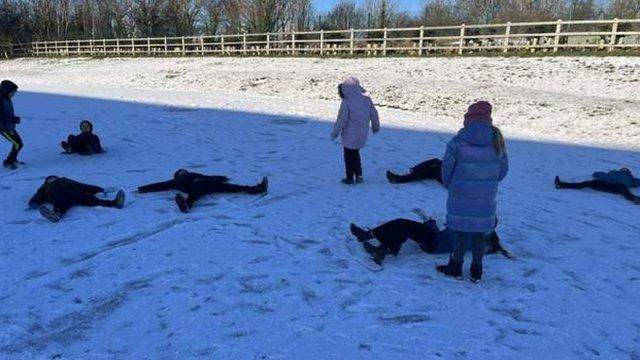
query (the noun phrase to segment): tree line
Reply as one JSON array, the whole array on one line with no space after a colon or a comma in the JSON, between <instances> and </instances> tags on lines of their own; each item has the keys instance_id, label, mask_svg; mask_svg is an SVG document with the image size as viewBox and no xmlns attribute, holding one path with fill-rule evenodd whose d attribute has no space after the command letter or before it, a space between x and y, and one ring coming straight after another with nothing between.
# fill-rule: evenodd
<instances>
[{"instance_id":1,"label":"tree line","mask_svg":"<svg viewBox=\"0 0 640 360\"><path fill-rule=\"evenodd\" d=\"M400 0L368 0L361 4L351 0L343 0L327 11L321 13L315 9L311 0L0 0L0 42L25 42L37 40L87 39L170 36L182 36L273 32L293 30L330 30L354 28L372 28L449 25L551 20L560 19L640 18L640 0L612 0L604 2L596 0L425 0L420 13L410 13L401 10Z\"/></svg>"}]
</instances>

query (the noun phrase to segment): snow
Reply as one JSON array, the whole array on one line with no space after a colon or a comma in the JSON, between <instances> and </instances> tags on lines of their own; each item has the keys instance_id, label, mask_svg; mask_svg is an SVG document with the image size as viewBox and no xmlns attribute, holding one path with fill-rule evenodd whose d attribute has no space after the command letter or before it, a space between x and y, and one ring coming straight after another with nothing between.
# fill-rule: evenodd
<instances>
[{"instance_id":1,"label":"snow","mask_svg":"<svg viewBox=\"0 0 640 360\"><path fill-rule=\"evenodd\" d=\"M0 359L75 359L268 359L583 358L640 359L640 275L637 208L623 198L591 191L554 190L553 176L582 180L594 172L627 166L639 173L640 59L628 57L594 58L549 58L309 59L226 58L17 60L0 62L0 78L10 78L22 87L14 103L24 122L18 127L25 141L24 169L0 172L3 199L0 220ZM442 156L447 141L460 125L464 107L477 98L494 102L496 121L508 139L512 171L500 189L500 234L506 247L518 257L514 262L494 255L485 260L485 277L479 285L442 278L433 268L447 257L424 255L415 244L407 244L398 258L386 261L383 272L371 273L349 251L349 222L369 227L399 217L416 218L410 211L418 206L442 221L446 192L435 183L390 185L383 176L387 169L401 171L426 158ZM380 106L383 129L362 153L366 184L349 188L338 183L342 173L341 148L328 139L338 105L335 85L349 73L358 76ZM50 224L33 211L25 211L29 198L49 173L129 192L125 210L73 208L60 224ZM270 189L268 196L222 195L203 199L189 215L180 213L172 200L174 193L135 194L138 185L167 179L178 168L230 176L234 182L252 184L269 175ZM60 155L59 142L85 118L92 119L108 153L92 157Z\"/></svg>"}]
</instances>

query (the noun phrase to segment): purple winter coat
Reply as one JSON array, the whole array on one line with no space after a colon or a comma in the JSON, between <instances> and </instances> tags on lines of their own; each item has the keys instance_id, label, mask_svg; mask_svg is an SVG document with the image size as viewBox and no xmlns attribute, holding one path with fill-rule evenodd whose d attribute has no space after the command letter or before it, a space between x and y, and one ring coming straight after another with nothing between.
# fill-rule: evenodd
<instances>
[{"instance_id":1,"label":"purple winter coat","mask_svg":"<svg viewBox=\"0 0 640 360\"><path fill-rule=\"evenodd\" d=\"M379 116L374 104L369 96L364 95L364 90L360 85L358 79L351 77L341 84L341 88L344 95L339 112L331 137L335 139L338 135L342 135L342 143L345 148L352 149L360 149L365 147L367 140L370 124L374 133L378 132L380 128Z\"/></svg>"},{"instance_id":2,"label":"purple winter coat","mask_svg":"<svg viewBox=\"0 0 640 360\"><path fill-rule=\"evenodd\" d=\"M444 185L449 191L447 206L446 226L451 229L462 232L485 233L491 232L495 228L498 185L507 175L509 167L507 155L498 156L493 144L494 136L493 128L490 123L482 122L472 122L467 124L449 143L443 160L442 177Z\"/></svg>"}]
</instances>

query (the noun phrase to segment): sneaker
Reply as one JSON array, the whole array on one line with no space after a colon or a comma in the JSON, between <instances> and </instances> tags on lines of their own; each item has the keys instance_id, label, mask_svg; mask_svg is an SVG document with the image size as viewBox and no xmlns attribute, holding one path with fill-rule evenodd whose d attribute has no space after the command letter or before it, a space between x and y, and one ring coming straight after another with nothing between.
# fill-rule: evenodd
<instances>
[{"instance_id":1,"label":"sneaker","mask_svg":"<svg viewBox=\"0 0 640 360\"><path fill-rule=\"evenodd\" d=\"M63 147L64 152L68 153L72 153L72 151L71 147L69 147L67 142L66 141L62 141L61 144L62 149Z\"/></svg>"},{"instance_id":2,"label":"sneaker","mask_svg":"<svg viewBox=\"0 0 640 360\"><path fill-rule=\"evenodd\" d=\"M483 268L481 264L477 264L473 263L471 264L470 273L470 279L473 283L477 283L481 280L483 272Z\"/></svg>"},{"instance_id":3,"label":"sneaker","mask_svg":"<svg viewBox=\"0 0 640 360\"><path fill-rule=\"evenodd\" d=\"M358 184L363 183L363 181L364 181L362 176L356 176L355 183Z\"/></svg>"},{"instance_id":4,"label":"sneaker","mask_svg":"<svg viewBox=\"0 0 640 360\"><path fill-rule=\"evenodd\" d=\"M268 190L268 179L267 177L263 177L262 181L258 184L258 189L259 193L266 193Z\"/></svg>"},{"instance_id":5,"label":"sneaker","mask_svg":"<svg viewBox=\"0 0 640 360\"><path fill-rule=\"evenodd\" d=\"M365 241L373 239L374 237L371 232L363 229L352 223L350 226L350 230L353 235L357 238L359 242L365 242Z\"/></svg>"},{"instance_id":6,"label":"sneaker","mask_svg":"<svg viewBox=\"0 0 640 360\"><path fill-rule=\"evenodd\" d=\"M341 180L341 183L347 185L353 185L354 183L353 179L349 178L346 178Z\"/></svg>"},{"instance_id":7,"label":"sneaker","mask_svg":"<svg viewBox=\"0 0 640 360\"><path fill-rule=\"evenodd\" d=\"M391 171L387 171L386 174L386 176L389 182L391 183L395 183L396 181L395 176Z\"/></svg>"},{"instance_id":8,"label":"sneaker","mask_svg":"<svg viewBox=\"0 0 640 360\"><path fill-rule=\"evenodd\" d=\"M122 209L124 206L124 204L126 196L125 192L123 190L119 190L116 196L115 203L115 207L118 209Z\"/></svg>"},{"instance_id":9,"label":"sneaker","mask_svg":"<svg viewBox=\"0 0 640 360\"><path fill-rule=\"evenodd\" d=\"M436 267L437 271L438 271L444 274L444 275L454 277L460 280L462 279L462 268L463 262L459 263L455 263L453 260L453 256L450 256L448 265L440 265Z\"/></svg>"},{"instance_id":10,"label":"sneaker","mask_svg":"<svg viewBox=\"0 0 640 360\"><path fill-rule=\"evenodd\" d=\"M58 223L61 219L61 215L45 206L40 206L39 209L40 214L48 220L53 223Z\"/></svg>"},{"instance_id":11,"label":"sneaker","mask_svg":"<svg viewBox=\"0 0 640 360\"><path fill-rule=\"evenodd\" d=\"M382 265L383 261L388 253L388 252L384 246L381 246L377 247L367 242L363 242L362 244L366 252L368 253L372 256L372 260L378 265Z\"/></svg>"},{"instance_id":12,"label":"sneaker","mask_svg":"<svg viewBox=\"0 0 640 360\"><path fill-rule=\"evenodd\" d=\"M13 162L9 162L6 160L3 161L3 166L8 169L12 170L16 170L18 167L18 165L17 164Z\"/></svg>"},{"instance_id":13,"label":"sneaker","mask_svg":"<svg viewBox=\"0 0 640 360\"><path fill-rule=\"evenodd\" d=\"M175 201L181 212L186 213L188 213L189 209L186 199L183 194L176 194Z\"/></svg>"}]
</instances>

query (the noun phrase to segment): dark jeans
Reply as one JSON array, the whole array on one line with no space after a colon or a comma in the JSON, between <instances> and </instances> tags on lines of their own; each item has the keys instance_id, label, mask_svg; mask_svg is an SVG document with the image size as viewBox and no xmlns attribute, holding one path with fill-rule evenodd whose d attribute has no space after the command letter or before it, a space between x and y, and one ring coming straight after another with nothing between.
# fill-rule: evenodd
<instances>
[{"instance_id":1,"label":"dark jeans","mask_svg":"<svg viewBox=\"0 0 640 360\"><path fill-rule=\"evenodd\" d=\"M588 188L599 191L614 194L618 194L624 196L628 200L634 202L638 201L639 197L633 194L625 185L616 183L611 183L599 180L593 180L577 183L570 183L559 181L558 185L560 188L577 189L581 189Z\"/></svg>"},{"instance_id":2,"label":"dark jeans","mask_svg":"<svg viewBox=\"0 0 640 360\"><path fill-rule=\"evenodd\" d=\"M76 136L74 135L69 135L67 139L67 146L71 147L72 151L80 155L90 155L93 153L93 149L91 145L88 141L84 141Z\"/></svg>"},{"instance_id":3,"label":"dark jeans","mask_svg":"<svg viewBox=\"0 0 640 360\"><path fill-rule=\"evenodd\" d=\"M397 256L403 244L409 239L416 241L425 251L430 252L435 251L438 245L437 241L438 233L424 223L405 219L395 219L371 230L372 235L382 244L387 247L390 253Z\"/></svg>"},{"instance_id":4,"label":"dark jeans","mask_svg":"<svg viewBox=\"0 0 640 360\"><path fill-rule=\"evenodd\" d=\"M106 207L116 207L116 201L99 199L93 194L74 192L64 192L59 194L53 204L54 206L54 211L61 215L65 214L69 209L75 206L82 206L93 207L97 206Z\"/></svg>"},{"instance_id":5,"label":"dark jeans","mask_svg":"<svg viewBox=\"0 0 640 360\"><path fill-rule=\"evenodd\" d=\"M352 149L344 148L344 157L346 173L346 180L355 180L355 177L362 176L362 169L361 162L360 153L358 149Z\"/></svg>"},{"instance_id":6,"label":"dark jeans","mask_svg":"<svg viewBox=\"0 0 640 360\"><path fill-rule=\"evenodd\" d=\"M2 136L8 140L12 144L12 148L6 159L6 163L16 163L18 155L20 151L24 145L22 140L20 136L17 131L13 130L2 132Z\"/></svg>"},{"instance_id":7,"label":"dark jeans","mask_svg":"<svg viewBox=\"0 0 640 360\"><path fill-rule=\"evenodd\" d=\"M463 262L466 251L471 249L473 257L473 263L481 266L486 246L486 238L488 234L480 233L475 233L455 231L452 233L454 243L453 244L454 249L453 254L453 260L455 263L459 263Z\"/></svg>"},{"instance_id":8,"label":"dark jeans","mask_svg":"<svg viewBox=\"0 0 640 360\"><path fill-rule=\"evenodd\" d=\"M421 181L426 180L435 180L442 183L441 171L442 165L442 161L436 158L435 159L431 159L421 163L410 169L409 174L403 175L392 174L394 177L394 183L405 183Z\"/></svg>"},{"instance_id":9,"label":"dark jeans","mask_svg":"<svg viewBox=\"0 0 640 360\"><path fill-rule=\"evenodd\" d=\"M203 180L201 181L195 181L187 186L186 188L188 196L186 201L189 207L192 207L197 200L206 195L217 193L239 193L243 192L251 194L257 194L258 192L257 186L246 186L231 184L224 182Z\"/></svg>"}]
</instances>

